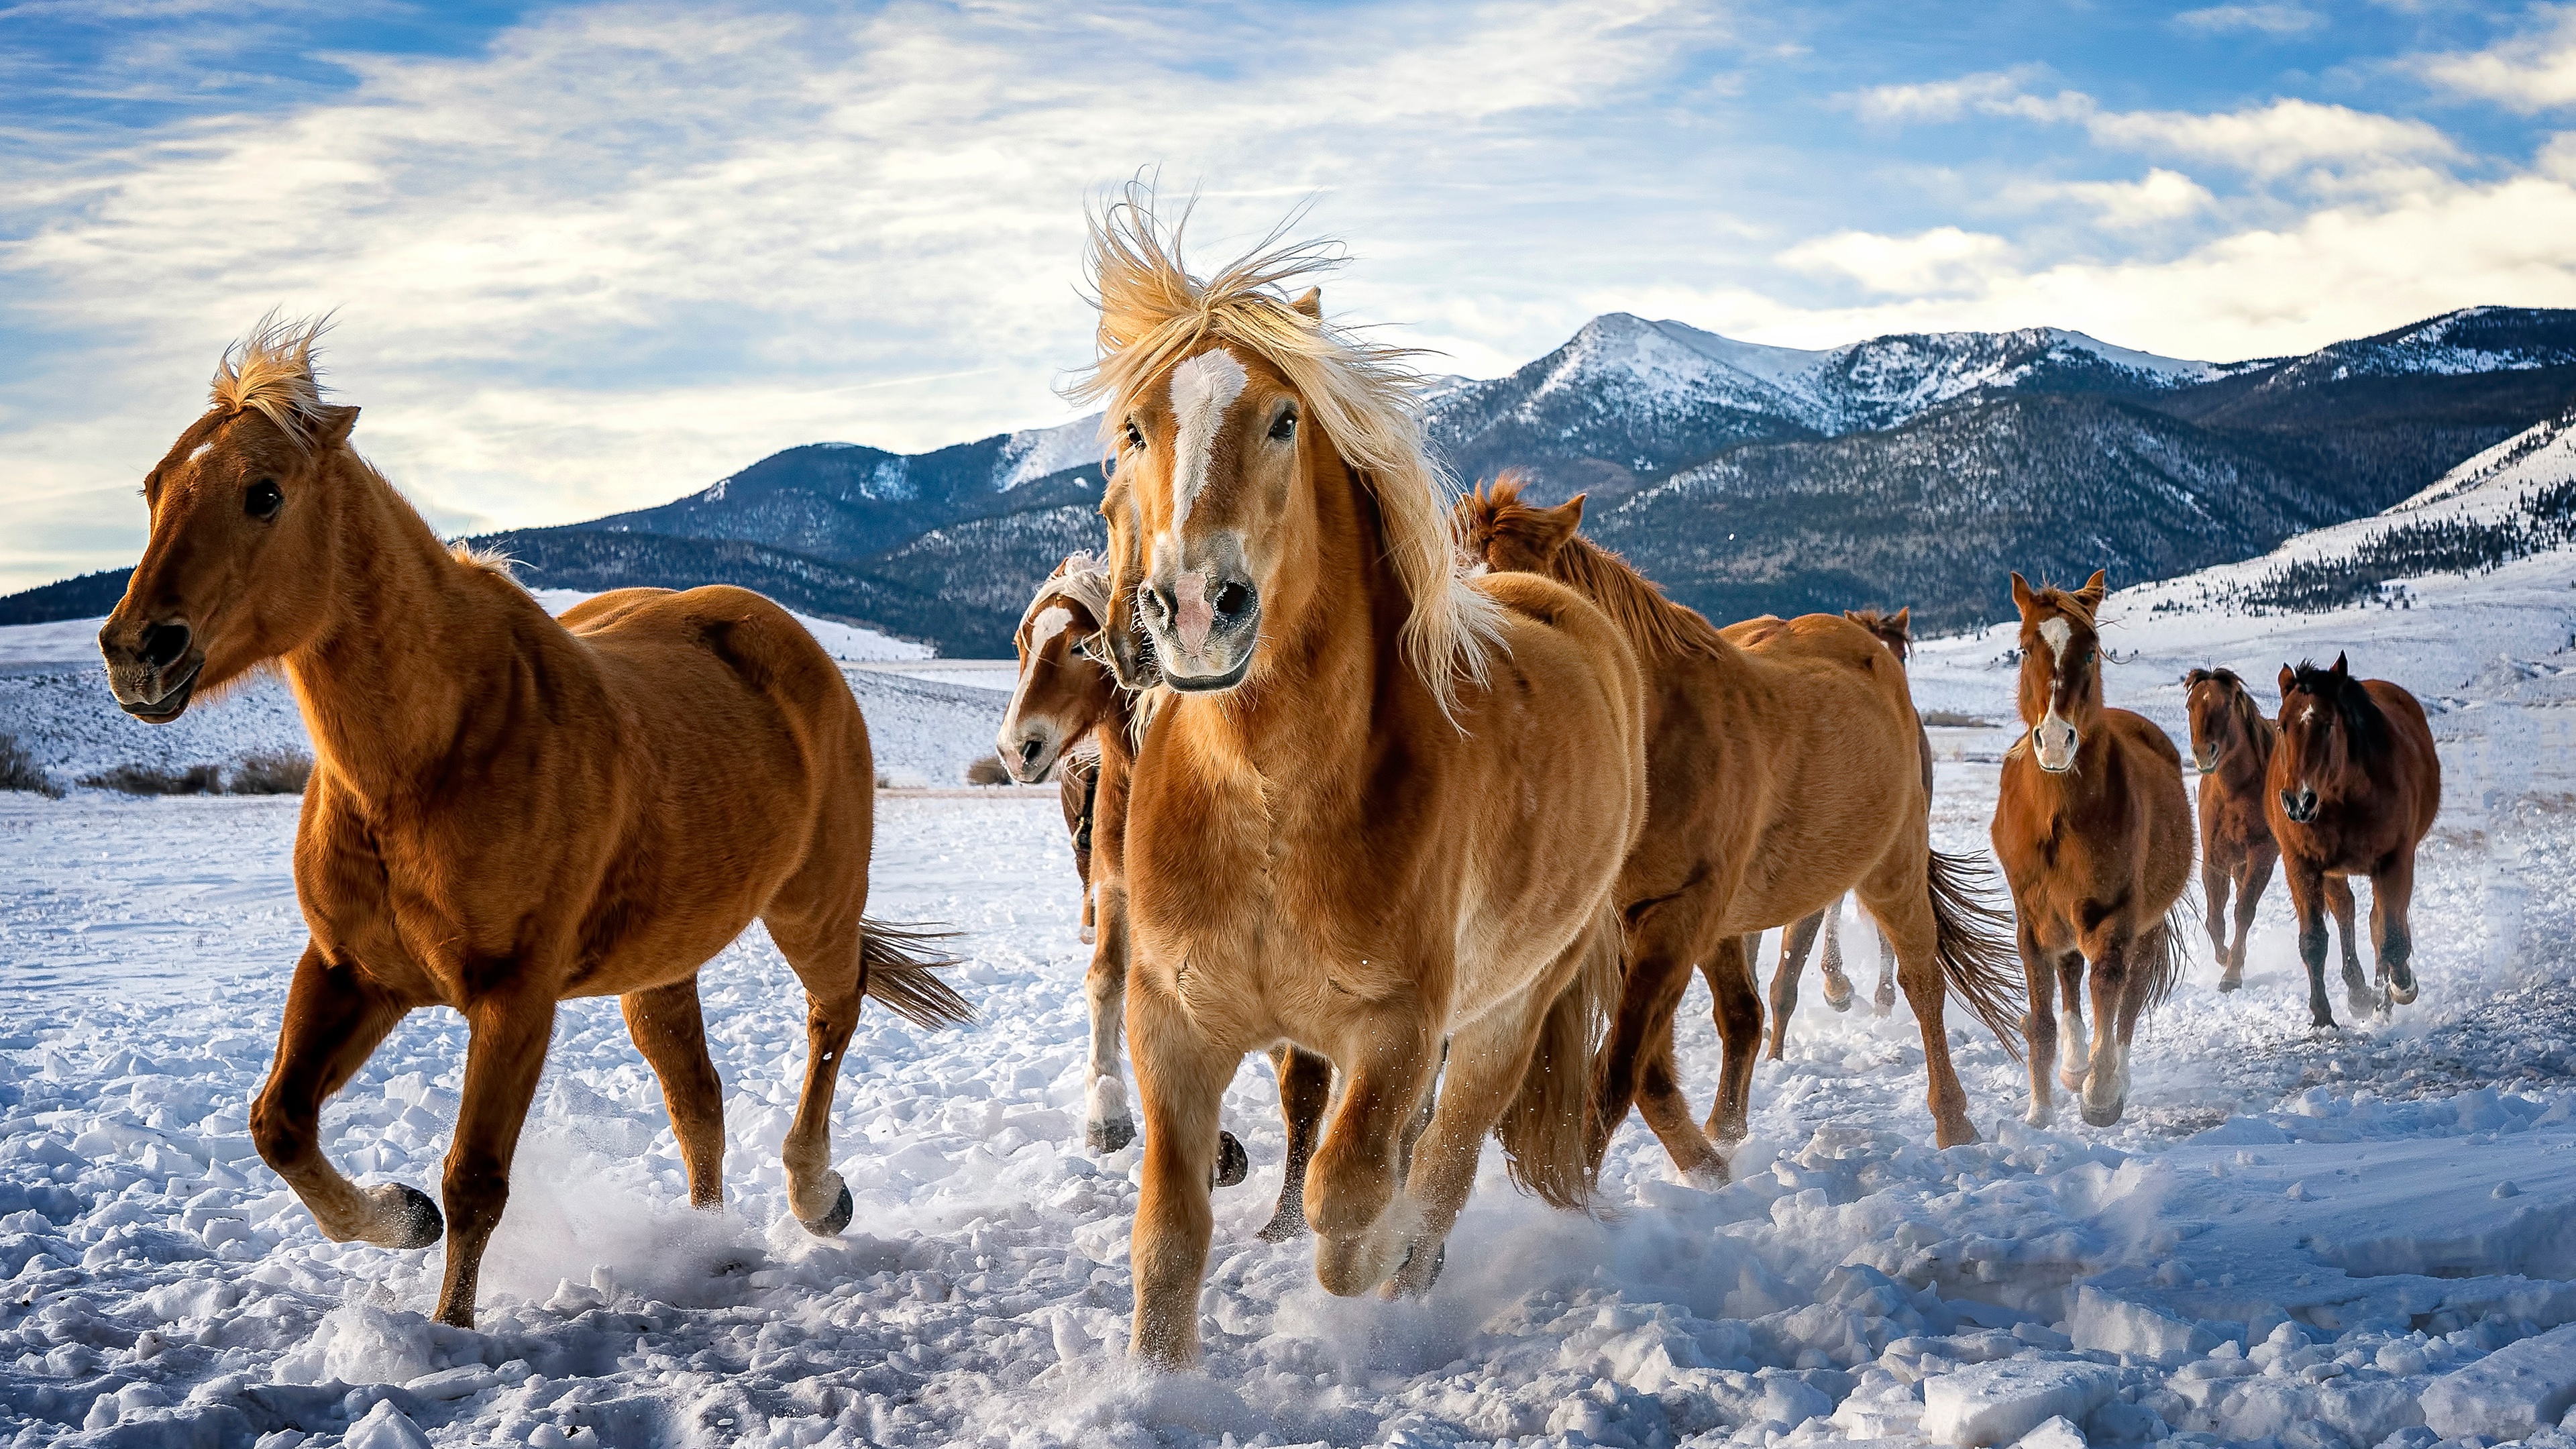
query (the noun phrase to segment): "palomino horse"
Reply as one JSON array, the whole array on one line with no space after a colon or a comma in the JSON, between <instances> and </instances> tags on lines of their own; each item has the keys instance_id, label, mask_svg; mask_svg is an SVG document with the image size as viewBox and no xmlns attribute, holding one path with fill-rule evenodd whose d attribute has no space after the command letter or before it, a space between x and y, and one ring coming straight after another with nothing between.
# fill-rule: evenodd
<instances>
[{"instance_id":1,"label":"palomino horse","mask_svg":"<svg viewBox=\"0 0 2576 1449\"><path fill-rule=\"evenodd\" d=\"M2280 854L2265 812L2266 779L2279 734L2233 670L2194 668L2184 678L2194 764L2200 775L2197 796L2205 924L2222 974L2216 988L2229 993L2241 987L2247 936ZM2330 878L2325 889L2341 925L2348 980L2360 975L2354 945L2352 896L2345 881ZM2229 939L2227 916L2231 887L2235 896L2233 942Z\"/></svg>"},{"instance_id":2,"label":"palomino horse","mask_svg":"<svg viewBox=\"0 0 2576 1449\"><path fill-rule=\"evenodd\" d=\"M1944 1146L1976 1140L1943 1028L1945 984L2011 1046L2012 1009L1999 918L1978 908L1965 884L1972 866L1930 849L1929 796L1918 756L1921 733L1902 668L1865 629L1840 616L1750 621L1723 632L1664 596L1618 557L1579 535L1582 497L1550 510L1521 503L1518 481L1507 478L1459 503L1462 538L1498 577L1544 573L1602 606L1637 650L1647 675L1648 822L1616 888L1626 927L1625 980L1613 1033L1598 1060L1595 1160L1634 1102L1685 1174L1723 1176L1725 1161L1713 1144L1741 1141L1762 1020L1744 934L1810 915L1854 889L1899 953L1899 978L1921 1022L1937 1139ZM1694 963L1705 963L1724 1047L1719 1093L1705 1133L1692 1121L1674 1073L1672 1022Z\"/></svg>"},{"instance_id":3,"label":"palomino horse","mask_svg":"<svg viewBox=\"0 0 2576 1449\"><path fill-rule=\"evenodd\" d=\"M1396 357L1322 322L1316 293L1288 303L1272 290L1322 261L1318 248L1269 250L1203 281L1187 274L1145 199L1131 192L1092 232L1101 357L1077 394L1105 398L1125 494L1110 505L1113 643L1135 617L1149 633L1165 687L1136 757L1129 805L1130 1035L1147 1143L1133 1246L1136 1355L1166 1366L1195 1358L1199 1291L1212 1227L1206 1171L1222 1093L1244 1054L1286 1039L1335 1063L1344 1084L1305 1187L1319 1283L1333 1294L1427 1291L1489 1133L1500 1136L1513 1178L1560 1207L1589 1200L1583 1069L1616 983L1618 936L1610 892L1645 808L1639 682L1632 655L1601 612L1544 579L1464 579L1411 411L1415 385ZM1441 1090L1415 1151L1402 1150L1438 1074Z\"/></svg>"},{"instance_id":4,"label":"palomino horse","mask_svg":"<svg viewBox=\"0 0 2576 1449\"><path fill-rule=\"evenodd\" d=\"M1107 611L1107 573L1096 559L1077 553L1067 558L1035 594L1015 638L1021 671L996 742L1002 761L1024 783L1041 779L1052 764L1073 764L1070 745L1090 738L1099 752L1088 770L1074 839L1096 948L1085 984L1091 1029L1085 1142L1095 1152L1119 1151L1135 1138L1124 1086L1120 1046L1129 958L1124 840L1135 723L1128 692L1117 685L1108 667L1084 651ZM1280 1242L1305 1232L1303 1193L1306 1172L1330 1093L1330 1062L1281 1044L1271 1052L1287 1139L1282 1187L1273 1217L1259 1235ZM1235 1186L1248 1173L1248 1157L1235 1135L1221 1131L1215 1186Z\"/></svg>"},{"instance_id":5,"label":"palomino horse","mask_svg":"<svg viewBox=\"0 0 2576 1449\"><path fill-rule=\"evenodd\" d=\"M844 1048L867 995L923 1026L966 1022L972 1013L906 935L865 920L875 778L864 720L836 665L790 614L744 589L621 590L582 603L557 622L498 565L452 552L348 442L359 409L322 403L310 359L317 328L269 320L218 368L209 412L186 430L146 480L152 537L100 639L116 700L134 717L163 723L268 660L282 664L316 748L293 857L299 900L312 934L291 983L273 1069L250 1114L254 1143L334 1239L416 1249L440 1238L440 1209L408 1185L356 1188L318 1150L317 1113L406 1013L451 1005L470 1025L462 1101L442 1185L450 1238L438 1318L471 1327L480 1260L505 1204L512 1159L562 998L617 994L637 1046L660 1078L697 1207L719 1207L724 1139L720 1082L705 1046L697 989L699 967L759 918L807 990L809 1055L801 1100L783 1147L793 1214L821 1236L846 1226L853 1200L829 1160L829 1111Z\"/></svg>"},{"instance_id":6,"label":"palomino horse","mask_svg":"<svg viewBox=\"0 0 2576 1449\"><path fill-rule=\"evenodd\" d=\"M1799 981L1807 958L1821 930L1824 948L1821 970L1825 1002L1836 1012L1848 1011L1856 994L1844 967L1840 938L1841 913L1839 900L1784 931L1781 952L1770 989L1772 1015L1767 1054L1772 1061L1782 1059L1788 1022L1796 1007ZM1844 617L1866 629L1893 653L1901 666L1910 655L1910 608L1900 608L1893 616L1875 608L1844 611ZM1884 1016L1892 1010L1895 996L1895 950L1883 934L1879 936L1880 970L1873 997L1874 1014ZM1933 785L1933 761L1927 732L1921 734L1922 766L1927 797Z\"/></svg>"},{"instance_id":7,"label":"palomino horse","mask_svg":"<svg viewBox=\"0 0 2576 1449\"><path fill-rule=\"evenodd\" d=\"M2019 712L2029 731L2006 752L1990 839L2012 891L2029 1003L2026 1020L2032 1097L2027 1120L2038 1126L2055 1119L2051 1077L2061 1032L2072 1042L2064 1083L2081 1094L2082 1114L2090 1125L2109 1126L2122 1116L2130 1080L2129 1053L2137 1021L2172 990L2184 963L2173 920L2191 872L2192 826L2176 748L2159 728L2139 714L2104 706L2096 615L2108 585L2098 570L2081 590L2032 589L2019 573L2012 574L2012 595L2021 615ZM2095 1032L2088 1063L2077 973L2088 963ZM2052 1015L2053 994L2065 992L2064 1012Z\"/></svg>"},{"instance_id":8,"label":"palomino horse","mask_svg":"<svg viewBox=\"0 0 2576 1449\"><path fill-rule=\"evenodd\" d=\"M2330 670L2305 663L2280 671L2280 740L2267 775L2266 806L2299 925L2299 949L2309 977L2312 1027L2334 1025L2325 992L2323 906L2331 903L2348 923L2353 904L2347 877L2366 874L2372 885L2372 929L2378 991L2363 979L2346 929L2345 979L2353 1010L2363 1014L2416 1000L2408 919L2416 850L2439 814L2441 767L2424 710L2410 693L2387 680L2353 680L2341 654Z\"/></svg>"}]
</instances>

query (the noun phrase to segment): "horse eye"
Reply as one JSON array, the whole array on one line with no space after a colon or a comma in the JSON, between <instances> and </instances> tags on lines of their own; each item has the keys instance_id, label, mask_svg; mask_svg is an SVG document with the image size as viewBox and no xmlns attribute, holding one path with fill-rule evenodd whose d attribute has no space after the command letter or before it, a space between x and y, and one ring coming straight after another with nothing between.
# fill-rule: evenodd
<instances>
[{"instance_id":1,"label":"horse eye","mask_svg":"<svg viewBox=\"0 0 2576 1449\"><path fill-rule=\"evenodd\" d=\"M1130 420L1125 425L1125 441L1130 448L1141 450L1146 447L1146 440L1134 422Z\"/></svg>"},{"instance_id":2,"label":"horse eye","mask_svg":"<svg viewBox=\"0 0 2576 1449\"><path fill-rule=\"evenodd\" d=\"M282 508L283 494L273 479L262 478L253 484L245 495L245 511L250 517L262 521L273 520Z\"/></svg>"},{"instance_id":3,"label":"horse eye","mask_svg":"<svg viewBox=\"0 0 2576 1449\"><path fill-rule=\"evenodd\" d=\"M1284 410L1268 430L1268 439L1275 441L1288 441L1294 437L1297 421L1296 413L1293 407Z\"/></svg>"}]
</instances>

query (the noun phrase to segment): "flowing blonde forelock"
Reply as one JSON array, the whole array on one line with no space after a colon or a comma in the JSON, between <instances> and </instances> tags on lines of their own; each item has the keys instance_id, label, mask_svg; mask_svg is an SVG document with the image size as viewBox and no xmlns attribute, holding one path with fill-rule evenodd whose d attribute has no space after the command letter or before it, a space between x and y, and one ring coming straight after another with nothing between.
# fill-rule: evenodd
<instances>
[{"instance_id":1,"label":"flowing blonde forelock","mask_svg":"<svg viewBox=\"0 0 2576 1449\"><path fill-rule=\"evenodd\" d=\"M273 310L263 316L248 335L226 347L211 380L209 402L215 410L235 414L255 410L279 428L299 448L309 448L323 420L324 407L316 362L317 344L330 325L329 315L301 319L285 317Z\"/></svg>"}]
</instances>

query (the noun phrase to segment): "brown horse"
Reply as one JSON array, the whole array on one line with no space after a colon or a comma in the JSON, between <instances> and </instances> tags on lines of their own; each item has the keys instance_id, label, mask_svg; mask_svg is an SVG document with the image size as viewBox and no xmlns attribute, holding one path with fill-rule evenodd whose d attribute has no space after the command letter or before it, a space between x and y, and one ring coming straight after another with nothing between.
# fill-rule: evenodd
<instances>
[{"instance_id":1,"label":"brown horse","mask_svg":"<svg viewBox=\"0 0 2576 1449\"><path fill-rule=\"evenodd\" d=\"M2193 669L2186 675L2186 702L2194 761L2200 777L2197 792L2205 923L2222 974L2217 989L2229 993L2241 987L2247 936L2279 855L2265 807L2266 779L2279 734L2232 669ZM2346 882L2329 878L2326 892L2341 925L2348 980L2360 974L2354 944L2352 895ZM2228 937L2227 914L2231 887L2235 896L2233 941Z\"/></svg>"},{"instance_id":2,"label":"brown horse","mask_svg":"<svg viewBox=\"0 0 2576 1449\"><path fill-rule=\"evenodd\" d=\"M1323 323L1313 291L1290 303L1273 290L1321 260L1295 247L1246 258L1205 281L1188 275L1145 199L1132 192L1092 234L1101 359L1078 392L1105 398L1124 494L1111 502L1112 643L1141 621L1165 683L1135 762L1129 806L1130 1036L1147 1144L1134 1234L1135 1354L1167 1366L1195 1358L1199 1292L1211 1230L1206 1169L1221 1094L1243 1054L1285 1039L1334 1062L1345 1085L1305 1186L1319 1282L1333 1294L1427 1291L1489 1134L1500 1136L1513 1177L1555 1205L1581 1206L1591 1194L1582 1069L1616 983L1618 930L1609 895L1645 804L1639 685L1633 656L1598 609L1544 579L1464 579L1395 355ZM1416 1150L1403 1149L1437 1075L1442 1085Z\"/></svg>"},{"instance_id":3,"label":"brown horse","mask_svg":"<svg viewBox=\"0 0 2576 1449\"><path fill-rule=\"evenodd\" d=\"M1826 1003L1836 1012L1848 1011L1856 993L1844 967L1840 938L1841 913L1839 900L1785 931L1770 989L1772 1015L1767 1056L1782 1060L1788 1022L1796 1007L1799 979L1810 951L1821 932L1824 948L1821 970ZM1891 615L1875 608L1844 611L1844 617L1863 627L1889 649L1901 666L1910 656L1910 608L1901 608ZM1874 1014L1884 1016L1892 1010L1895 996L1895 951L1883 934L1879 938L1881 965L1873 997ZM1933 786L1933 761L1927 731L1920 735L1923 776L1927 798Z\"/></svg>"},{"instance_id":4,"label":"brown horse","mask_svg":"<svg viewBox=\"0 0 2576 1449\"><path fill-rule=\"evenodd\" d=\"M1634 1102L1683 1173L1723 1177L1725 1160L1711 1143L1742 1140L1762 1018L1744 933L1808 916L1854 890L1899 954L1899 979L1922 1024L1932 1116L1942 1146L1976 1140L1943 1028L1945 990L1956 991L2009 1045L2012 1014L1999 919L1977 908L1965 884L1972 866L1929 848L1929 792L1919 763L1920 728L1901 667L1865 629L1840 616L1753 620L1720 632L1578 532L1583 498L1549 509L1521 503L1518 482L1507 478L1461 502L1458 516L1469 551L1499 573L1544 573L1602 606L1637 649L1646 673L1649 820L1616 890L1626 927L1625 982L1612 1035L1598 1060L1595 1160ZM1705 963L1725 1050L1718 1096L1705 1132L1692 1121L1675 1076L1671 1024L1694 963Z\"/></svg>"},{"instance_id":5,"label":"brown horse","mask_svg":"<svg viewBox=\"0 0 2576 1449\"><path fill-rule=\"evenodd\" d=\"M2305 663L2281 670L2280 742L2271 759L2265 795L2268 821L2280 848L2299 929L2299 949L2309 976L2313 1027L2334 1025L2325 993L2323 907L2332 903L2346 924L2344 974L2353 1010L2363 1014L2416 1000L2408 919L2416 849L2435 821L2440 806L2441 766L2424 711L2413 695L2387 680L2354 681L2341 654L2330 670ZM2378 991L2364 981L2350 943L2351 875L2371 879L2373 940Z\"/></svg>"},{"instance_id":6,"label":"brown horse","mask_svg":"<svg viewBox=\"0 0 2576 1449\"><path fill-rule=\"evenodd\" d=\"M1091 739L1097 749L1078 799L1069 787L1065 796L1095 949L1085 986L1091 1032L1085 1144L1096 1153L1120 1151L1136 1136L1124 1086L1119 1047L1130 956L1124 840L1135 722L1130 695L1087 649L1107 611L1108 574L1097 559L1080 553L1068 557L1035 594L1014 639L1021 663L1014 694L996 739L1004 765L1024 782L1035 782L1060 761L1071 767L1070 744ZM1302 1188L1331 1088L1331 1063L1283 1045L1270 1052L1288 1141L1281 1191L1273 1217L1259 1235L1280 1242L1305 1232ZM1221 1131L1215 1186L1235 1186L1248 1173L1248 1155L1234 1134Z\"/></svg>"},{"instance_id":7,"label":"brown horse","mask_svg":"<svg viewBox=\"0 0 2576 1449\"><path fill-rule=\"evenodd\" d=\"M829 1111L841 1058L866 994L924 1026L964 1022L972 1013L905 936L864 920L875 779L864 720L834 662L789 613L743 589L618 590L553 618L499 566L452 552L348 442L359 409L323 403L311 364L316 328L269 320L215 374L212 409L184 432L145 482L152 536L100 640L115 698L134 717L164 723L268 660L282 664L316 748L293 857L298 896L312 936L292 977L274 1067L250 1114L255 1144L334 1240L423 1248L442 1234L440 1210L410 1186L355 1187L318 1150L317 1113L405 1014L424 1005L453 1006L471 1028L460 1110L442 1184L450 1239L438 1317L471 1326L481 1254L504 1208L512 1159L562 998L619 995L637 1047L660 1077L697 1206L719 1207L724 1140L720 1083L705 1046L697 989L698 968L759 918L806 988L810 1053L801 1100L783 1149L793 1213L817 1235L841 1231L853 1202L829 1158Z\"/></svg>"},{"instance_id":8,"label":"brown horse","mask_svg":"<svg viewBox=\"0 0 2576 1449\"><path fill-rule=\"evenodd\" d=\"M2122 1116L2130 1081L2129 1056L2137 1021L2171 992L2184 964L2174 922L2192 867L2192 823L2176 749L2163 731L2139 714L2104 706L2096 614L2108 585L2098 570L2081 590L2032 589L2019 573L2012 574L2012 595L2021 615L2019 712L2029 731L2006 752L1990 838L2012 891L2027 989L2031 1124L2044 1126L2055 1119L2051 1077L2061 1033L2072 1041L2064 1084L2081 1095L2082 1114L2090 1125L2110 1126ZM2088 964L2095 1033L2088 1055L2076 973ZM2058 989L2066 994L2063 1013L2051 1015Z\"/></svg>"}]
</instances>

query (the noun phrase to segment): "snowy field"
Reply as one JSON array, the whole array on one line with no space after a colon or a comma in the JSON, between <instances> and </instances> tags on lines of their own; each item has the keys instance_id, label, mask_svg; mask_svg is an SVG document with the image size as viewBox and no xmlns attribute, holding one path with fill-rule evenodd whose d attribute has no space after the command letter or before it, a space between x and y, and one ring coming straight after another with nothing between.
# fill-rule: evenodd
<instances>
[{"instance_id":1,"label":"snowy field","mask_svg":"<svg viewBox=\"0 0 2576 1449\"><path fill-rule=\"evenodd\" d=\"M1266 1063L1248 1062L1226 1106L1254 1175L1218 1197L1203 1373L1145 1376L1124 1361L1138 1148L1097 1159L1082 1151L1084 948L1063 824L1053 800L892 798L881 804L873 914L958 928L978 1026L926 1034L872 1009L851 1046L835 1111L835 1154L859 1207L842 1239L814 1240L788 1217L777 1155L802 1063L802 998L757 929L708 967L704 988L731 1136L725 1211L692 1213L655 1085L609 1000L566 1005L471 1333L430 1324L440 1254L330 1245L252 1150L245 1127L302 932L289 877L293 799L0 796L0 1435L18 1443L418 1446L1469 1444L2221 1443L2325 1449L2576 1441L2554 1426L2576 1400L2576 818L2573 554L2553 554L2474 580L2424 580L2414 608L2273 619L2148 615L2140 594L2115 597L2113 694L2179 731L2181 669L2230 662L2265 694L2281 660L2351 648L2358 672L2396 677L2429 699L2448 770L2445 814L2420 863L2414 921L2423 998L2392 1020L2311 1035L2283 890L2266 896L2242 993L2217 995L2204 936L2192 936L2192 977L2141 1038L2128 1118L2114 1129L2024 1127L2025 1073L1956 1011L1953 1041L1983 1144L1934 1151L1914 1023L1867 1014L1876 950L1853 928L1862 1006L1837 1017L1810 981L1785 1060L1756 1071L1753 1135L1717 1192L1679 1184L1640 1122L1615 1140L1594 1217L1555 1213L1512 1191L1493 1152L1434 1294L1406 1304L1331 1299L1313 1284L1310 1243L1261 1244L1283 1147ZM462 1071L462 1020L443 1010L413 1016L323 1116L325 1147L353 1176L435 1189ZM1943 729L1935 834L1944 849L1983 851L2004 727ZM2013 680L1994 635L1930 645L1916 677L1923 705L2008 722ZM1000 696L853 670L880 741L950 738ZM1683 1013L1685 1082L1704 1107L1718 1056L1701 987ZM228 758L261 718L248 698L201 716Z\"/></svg>"}]
</instances>

